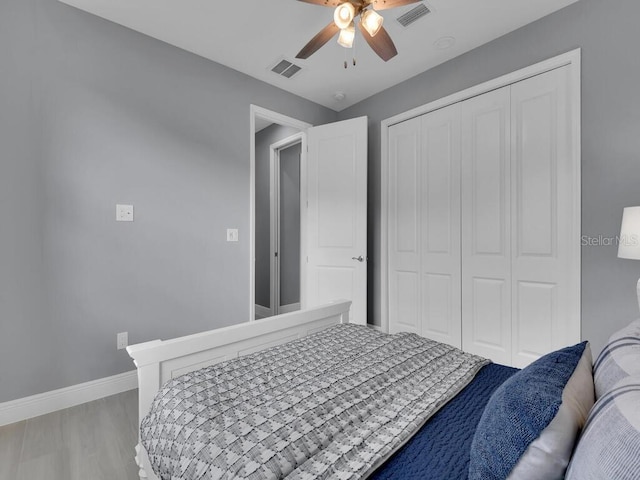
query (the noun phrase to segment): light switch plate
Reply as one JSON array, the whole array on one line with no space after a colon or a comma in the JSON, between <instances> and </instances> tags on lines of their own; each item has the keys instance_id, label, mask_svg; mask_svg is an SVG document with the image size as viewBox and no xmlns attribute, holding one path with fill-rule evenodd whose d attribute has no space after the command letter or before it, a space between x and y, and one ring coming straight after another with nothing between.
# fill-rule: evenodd
<instances>
[{"instance_id":1,"label":"light switch plate","mask_svg":"<svg viewBox=\"0 0 640 480\"><path fill-rule=\"evenodd\" d=\"M117 334L117 348L118 350L125 349L128 345L128 332L121 332Z\"/></svg>"},{"instance_id":2,"label":"light switch plate","mask_svg":"<svg viewBox=\"0 0 640 480\"><path fill-rule=\"evenodd\" d=\"M227 229L227 242L238 242L239 236L238 229L233 229L229 228L231 229Z\"/></svg>"},{"instance_id":3,"label":"light switch plate","mask_svg":"<svg viewBox=\"0 0 640 480\"><path fill-rule=\"evenodd\" d=\"M116 221L123 221L134 222L134 216L133 205L117 204L116 207Z\"/></svg>"}]
</instances>

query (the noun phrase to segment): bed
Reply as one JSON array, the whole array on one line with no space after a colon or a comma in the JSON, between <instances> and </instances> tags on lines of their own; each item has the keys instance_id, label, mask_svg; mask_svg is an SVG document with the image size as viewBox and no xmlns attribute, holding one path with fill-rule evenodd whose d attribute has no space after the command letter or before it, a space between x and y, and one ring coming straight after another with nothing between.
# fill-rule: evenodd
<instances>
[{"instance_id":1,"label":"bed","mask_svg":"<svg viewBox=\"0 0 640 480\"><path fill-rule=\"evenodd\" d=\"M584 437L601 423L589 418L595 401L591 354L587 342L558 351L521 372L412 334L386 335L367 327L348 325L349 301L339 301L320 307L171 340L149 342L127 347L138 369L140 441L135 450L141 479L271 478L474 479L513 478L565 478L573 478L607 478L589 473L600 467L588 461L600 439L587 443L585 449L575 448L576 439L589 420ZM618 368L616 380L632 384L603 386L600 396L604 398L613 388L635 396L633 360L621 368L612 354L598 359L603 369ZM617 479L639 478L638 456L624 464L625 471ZM587 458L578 465L570 464L572 455ZM599 376L611 383L613 376L605 372Z\"/></svg>"}]
</instances>

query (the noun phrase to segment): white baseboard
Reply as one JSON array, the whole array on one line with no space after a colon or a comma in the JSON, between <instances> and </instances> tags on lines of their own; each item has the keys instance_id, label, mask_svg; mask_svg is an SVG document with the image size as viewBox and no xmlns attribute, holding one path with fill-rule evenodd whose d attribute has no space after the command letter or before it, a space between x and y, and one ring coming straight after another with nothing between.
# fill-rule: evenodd
<instances>
[{"instance_id":1,"label":"white baseboard","mask_svg":"<svg viewBox=\"0 0 640 480\"><path fill-rule=\"evenodd\" d=\"M135 370L117 375L96 380L11 401L0 404L0 426L6 425L92 401L138 388L137 374Z\"/></svg>"}]
</instances>

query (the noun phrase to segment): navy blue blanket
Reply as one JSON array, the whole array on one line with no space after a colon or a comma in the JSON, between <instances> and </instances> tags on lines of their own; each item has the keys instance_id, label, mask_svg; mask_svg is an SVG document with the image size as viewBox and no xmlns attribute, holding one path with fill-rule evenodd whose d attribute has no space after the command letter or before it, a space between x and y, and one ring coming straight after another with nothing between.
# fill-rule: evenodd
<instances>
[{"instance_id":1,"label":"navy blue blanket","mask_svg":"<svg viewBox=\"0 0 640 480\"><path fill-rule=\"evenodd\" d=\"M494 390L518 370L513 368L495 364L489 364L481 369L472 382L427 422L406 445L368 478L377 480L388 479L406 480L410 479L431 480L466 480L468 475L470 448L474 433L485 406Z\"/></svg>"}]
</instances>

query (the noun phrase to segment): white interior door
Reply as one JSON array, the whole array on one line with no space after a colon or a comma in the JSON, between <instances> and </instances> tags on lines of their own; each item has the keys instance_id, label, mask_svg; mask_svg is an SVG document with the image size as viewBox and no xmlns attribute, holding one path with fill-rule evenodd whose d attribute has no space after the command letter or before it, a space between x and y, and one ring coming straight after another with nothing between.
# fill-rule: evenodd
<instances>
[{"instance_id":1,"label":"white interior door","mask_svg":"<svg viewBox=\"0 0 640 480\"><path fill-rule=\"evenodd\" d=\"M342 298L353 300L350 317L352 323L366 324L367 254L367 116L310 128L307 132L308 153L307 162L307 190L308 200L307 217L307 261L304 304L306 308Z\"/></svg>"},{"instance_id":2,"label":"white interior door","mask_svg":"<svg viewBox=\"0 0 640 480\"><path fill-rule=\"evenodd\" d=\"M510 86L472 98L462 103L462 310L462 344L465 351L486 357L498 363L509 365L511 361L511 239L510 114Z\"/></svg>"},{"instance_id":3,"label":"white interior door","mask_svg":"<svg viewBox=\"0 0 640 480\"><path fill-rule=\"evenodd\" d=\"M513 208L512 219L513 359L513 366L522 367L549 351L580 341L579 270L579 234L573 231L579 212L575 202L579 176L579 165L572 151L569 85L569 68L563 67L513 84L511 92L512 168Z\"/></svg>"},{"instance_id":4,"label":"white interior door","mask_svg":"<svg viewBox=\"0 0 640 480\"><path fill-rule=\"evenodd\" d=\"M460 348L461 344L461 306L460 199L460 104L454 104L422 116L421 121L421 186L420 201L422 205L421 220L421 257L422 285L420 293L422 308L421 322L423 336Z\"/></svg>"},{"instance_id":5,"label":"white interior door","mask_svg":"<svg viewBox=\"0 0 640 480\"><path fill-rule=\"evenodd\" d=\"M421 230L420 221L421 216L420 187L421 118L417 117L389 127L389 224L388 228L389 262L389 333L408 332L422 334L421 322L420 281L421 274L420 263L421 254L420 243Z\"/></svg>"},{"instance_id":6,"label":"white interior door","mask_svg":"<svg viewBox=\"0 0 640 480\"><path fill-rule=\"evenodd\" d=\"M389 224L388 228L389 262L389 332L394 333L400 331L413 332L459 348L461 344L460 213L460 105L455 104L393 126L389 130Z\"/></svg>"}]
</instances>

